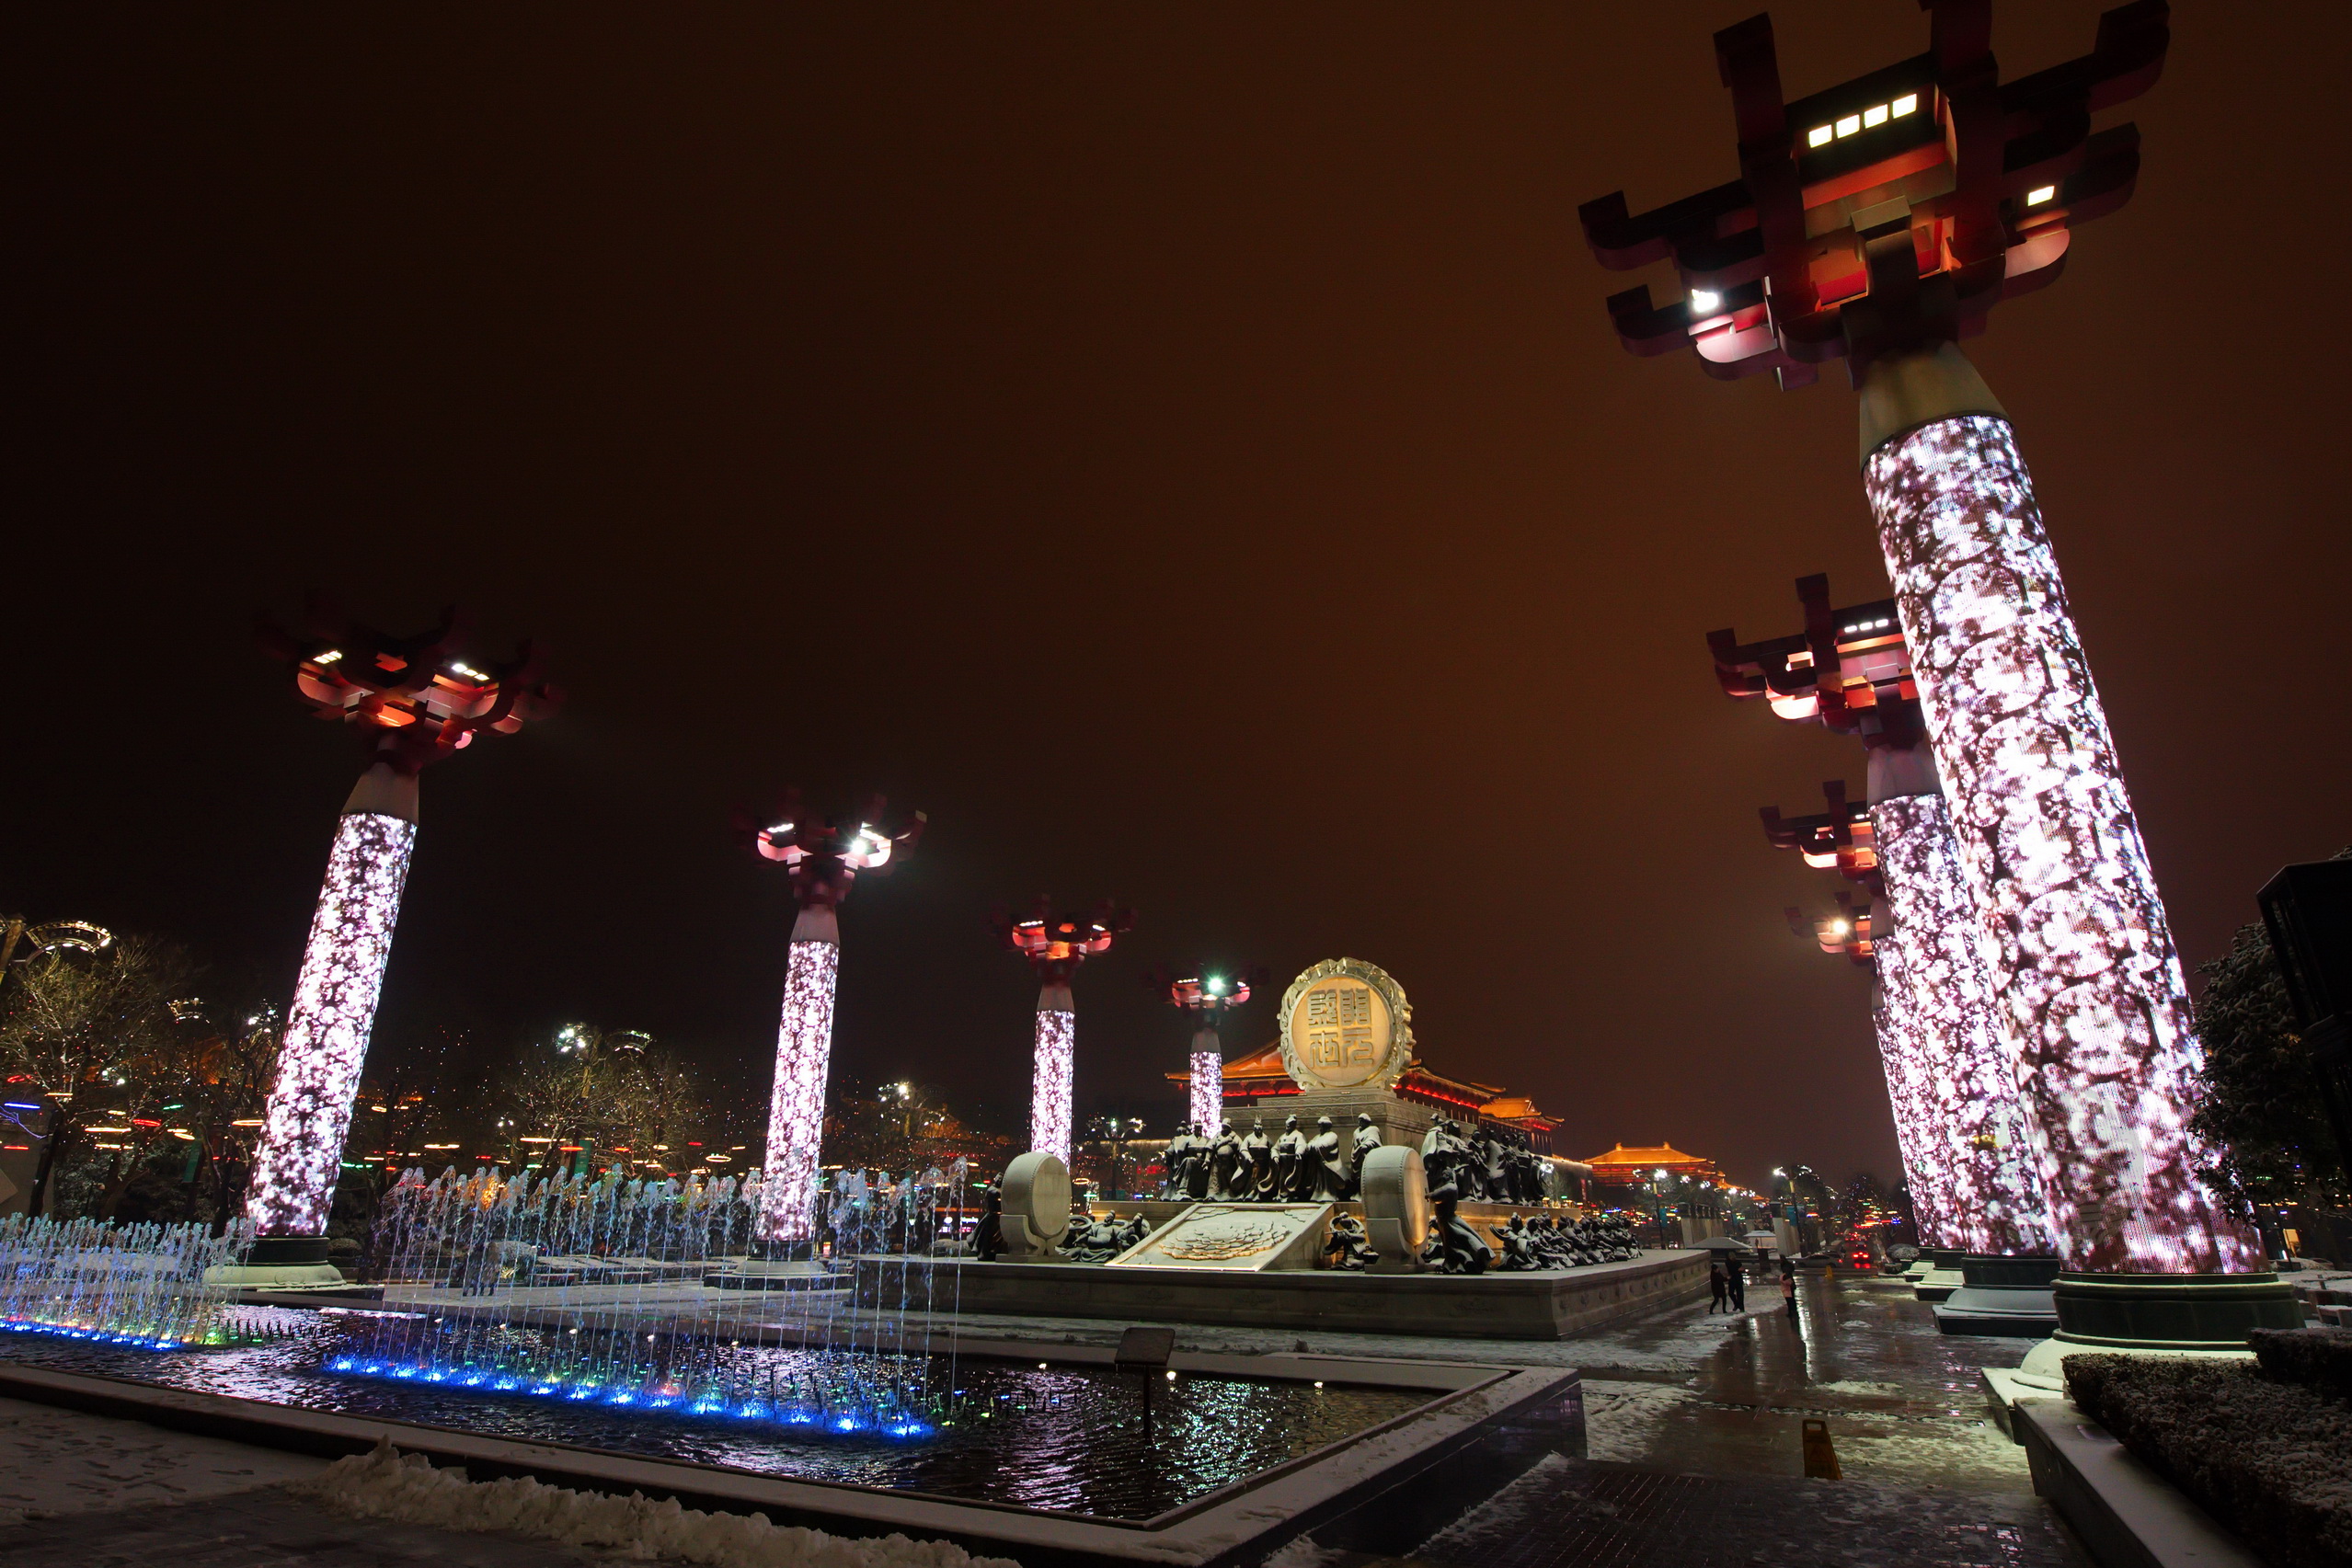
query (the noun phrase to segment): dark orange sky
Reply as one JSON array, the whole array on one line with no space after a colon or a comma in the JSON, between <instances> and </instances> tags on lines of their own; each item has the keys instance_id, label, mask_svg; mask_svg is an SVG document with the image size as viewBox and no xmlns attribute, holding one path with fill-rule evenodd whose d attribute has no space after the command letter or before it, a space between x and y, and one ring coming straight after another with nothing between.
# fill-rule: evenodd
<instances>
[{"instance_id":1,"label":"dark orange sky","mask_svg":"<svg viewBox=\"0 0 2352 1568\"><path fill-rule=\"evenodd\" d=\"M981 923L998 898L1127 899L1139 928L1080 982L1079 1102L1175 1114L1183 1027L1136 984L1151 961L1372 959L1406 986L1432 1068L1529 1092L1565 1121L1563 1152L1669 1139L1757 1182L1779 1160L1892 1173L1894 1146L1858 974L1793 939L1779 911L1833 885L1762 844L1755 807L1807 808L1859 752L1719 696L1702 634L1795 630L1793 577L1827 569L1844 601L1882 594L1841 372L1794 395L1619 351L1574 209L1621 185L1638 210L1736 172L1708 36L1749 6L1285 6L810 8L21 8L5 21L9 514L4 627L14 704L0 796L0 908L165 930L288 986L354 746L304 716L246 626L315 585L402 629L453 599L480 612L488 655L521 630L546 639L572 701L556 721L433 769L378 1038L458 1023L494 1048L573 1016L664 1035L743 1083L764 1082L787 923L782 878L728 844L726 813L784 784L880 788L933 817L922 857L848 903L838 1063L870 1077L913 1073L1021 1120L1033 987ZM2082 232L2058 286L2002 308L1970 352L2015 417L2189 961L2217 953L2275 866L2346 843L2348 535L2342 518L2341 75L2352 23L2340 7L2183 6L2165 79L2134 106L2146 159L2135 201ZM1785 87L1807 93L1925 47L1925 20L1903 0L1776 7ZM2087 50L2094 6L2006 6L1995 40L2011 76ZM1233 1045L1271 1037L1273 1007L1245 1012Z\"/></svg>"}]
</instances>

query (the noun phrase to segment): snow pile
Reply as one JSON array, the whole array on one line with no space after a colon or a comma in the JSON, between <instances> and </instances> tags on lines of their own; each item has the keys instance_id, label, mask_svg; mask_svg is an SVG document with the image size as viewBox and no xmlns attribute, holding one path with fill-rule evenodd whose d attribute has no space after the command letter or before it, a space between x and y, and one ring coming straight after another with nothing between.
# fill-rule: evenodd
<instances>
[{"instance_id":1,"label":"snow pile","mask_svg":"<svg viewBox=\"0 0 2352 1568\"><path fill-rule=\"evenodd\" d=\"M330 1506L366 1516L463 1530L515 1532L578 1546L617 1549L631 1559L667 1558L717 1568L1019 1568L1012 1559L972 1556L960 1547L946 1541L915 1542L903 1535L852 1539L798 1527L776 1527L763 1515L716 1514L683 1508L674 1499L654 1502L637 1493L624 1498L551 1486L525 1477L473 1483L460 1469L435 1469L422 1454L400 1455L386 1439L367 1455L345 1457L316 1476L287 1488Z\"/></svg>"}]
</instances>

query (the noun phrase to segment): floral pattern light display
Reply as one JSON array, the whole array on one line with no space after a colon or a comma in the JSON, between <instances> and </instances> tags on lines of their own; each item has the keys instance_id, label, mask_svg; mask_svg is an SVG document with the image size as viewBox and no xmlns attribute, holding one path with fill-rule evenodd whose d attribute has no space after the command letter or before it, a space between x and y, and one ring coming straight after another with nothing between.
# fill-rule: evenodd
<instances>
[{"instance_id":1,"label":"floral pattern light display","mask_svg":"<svg viewBox=\"0 0 2352 1568\"><path fill-rule=\"evenodd\" d=\"M828 1084L840 947L836 940L792 940L780 1024L758 1226L760 1240L772 1242L802 1242L812 1238L824 1107Z\"/></svg>"},{"instance_id":2,"label":"floral pattern light display","mask_svg":"<svg viewBox=\"0 0 2352 1568\"><path fill-rule=\"evenodd\" d=\"M313 1236L325 1232L417 830L414 822L374 813L350 813L340 818L282 1038L278 1073L270 1093L253 1167L247 1213L264 1236Z\"/></svg>"},{"instance_id":3,"label":"floral pattern light display","mask_svg":"<svg viewBox=\"0 0 2352 1568\"><path fill-rule=\"evenodd\" d=\"M1032 1116L1029 1150L1051 1154L1067 1163L1071 1153L1075 1012L1065 1008L1041 1009L1036 1013L1033 1066Z\"/></svg>"},{"instance_id":4,"label":"floral pattern light display","mask_svg":"<svg viewBox=\"0 0 2352 1568\"><path fill-rule=\"evenodd\" d=\"M2225 1272L2259 1266L2257 1242L2195 1179L2200 1154L2187 1126L2198 1064L2184 978L2112 742L2012 428L2004 418L1974 415L1938 419L1887 441L1870 454L1864 472L1970 893L1984 926L1988 981L2008 1009L2025 1112L2037 1127L2051 1216L2069 1270L2098 1272Z\"/></svg>"},{"instance_id":5,"label":"floral pattern light display","mask_svg":"<svg viewBox=\"0 0 2352 1568\"><path fill-rule=\"evenodd\" d=\"M1943 795L1931 794L1882 800L1870 807L1887 917L1874 927L1875 955L1883 989L1902 998L1899 1010L1919 1041L1897 1109L1908 1170L1932 1169L1945 1189L1935 1199L1936 1245L1983 1253L2040 1253L2054 1251L2043 1192L2047 1159L2036 1152L2033 1126L2021 1113L2014 1054L2002 1044L2002 1016L1984 973L1975 917Z\"/></svg>"}]
</instances>

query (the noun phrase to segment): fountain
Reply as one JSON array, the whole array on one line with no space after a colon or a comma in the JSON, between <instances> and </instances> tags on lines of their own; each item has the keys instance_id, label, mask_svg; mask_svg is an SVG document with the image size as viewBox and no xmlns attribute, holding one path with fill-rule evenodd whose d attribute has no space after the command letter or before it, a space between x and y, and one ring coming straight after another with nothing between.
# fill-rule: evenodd
<instances>
[{"instance_id":1,"label":"fountain","mask_svg":"<svg viewBox=\"0 0 2352 1568\"><path fill-rule=\"evenodd\" d=\"M208 1270L247 1251L254 1234L249 1222L236 1221L216 1235L204 1224L116 1223L97 1219L58 1220L14 1216L0 1220L0 1326L16 1333L43 1333L143 1349L166 1350L232 1341L222 1316L232 1291L208 1280Z\"/></svg>"},{"instance_id":2,"label":"fountain","mask_svg":"<svg viewBox=\"0 0 2352 1568\"><path fill-rule=\"evenodd\" d=\"M630 1487L732 1513L761 1513L846 1534L939 1533L989 1551L1032 1551L1050 1534L1106 1556L1180 1564L1293 1529L1306 1514L1398 1494L1394 1477L1487 1433L1533 1433L1526 1459L1581 1442L1573 1371L1305 1356L1180 1352L1150 1368L1151 1398L1108 1348L1063 1340L958 1337L958 1259L969 1223L961 1162L944 1171L838 1173L816 1191L802 1257L760 1241L761 1178L623 1180L619 1173L407 1172L384 1194L365 1259L375 1297L293 1298L206 1283L206 1270L245 1254L251 1229L17 1220L0 1223L0 1320L23 1333L0 1337L0 1393L132 1414L165 1406L175 1423L215 1423L247 1441L376 1445L607 1492L625 1463ZM1517 1472L1513 1461L1479 1479L1498 1487Z\"/></svg>"},{"instance_id":3,"label":"fountain","mask_svg":"<svg viewBox=\"0 0 2352 1568\"><path fill-rule=\"evenodd\" d=\"M754 1178L627 1180L558 1173L507 1178L497 1170L406 1172L383 1200L373 1249L384 1290L382 1310L342 1310L343 1342L325 1358L327 1371L678 1414L762 1421L816 1430L922 1436L953 1416L953 1304L938 1299L934 1251L960 1209L966 1168L961 1163L893 1178L843 1171L816 1195L817 1254L790 1274L761 1273L757 1292L728 1291L715 1301L700 1288L735 1278L756 1245L761 1184ZM867 1259L864 1303L852 1302L852 1258ZM949 1322L947 1355L931 1345L935 1312Z\"/></svg>"}]
</instances>

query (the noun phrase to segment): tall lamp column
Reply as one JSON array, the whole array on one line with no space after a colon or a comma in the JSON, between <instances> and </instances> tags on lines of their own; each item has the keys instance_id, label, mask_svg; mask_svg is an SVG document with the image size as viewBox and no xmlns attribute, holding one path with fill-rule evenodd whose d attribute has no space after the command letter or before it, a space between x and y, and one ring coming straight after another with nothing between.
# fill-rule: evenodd
<instances>
[{"instance_id":1,"label":"tall lamp column","mask_svg":"<svg viewBox=\"0 0 2352 1568\"><path fill-rule=\"evenodd\" d=\"M992 915L992 922L1009 948L1027 957L1039 981L1034 1039L1030 1151L1053 1155L1066 1165L1071 1156L1075 1025L1072 980L1086 958L1109 949L1115 936L1132 928L1132 913L1105 901L1089 916L1052 916L1050 898L1040 898L1029 916L1016 920L1002 909Z\"/></svg>"},{"instance_id":2,"label":"tall lamp column","mask_svg":"<svg viewBox=\"0 0 2352 1568\"><path fill-rule=\"evenodd\" d=\"M2005 84L1991 50L1991 0L1931 0L1928 51L1794 101L1784 98L1770 17L1757 16L1715 34L1716 69L1733 101L1738 177L1638 214L1615 192L1579 210L1595 258L1615 269L1673 263L1675 294L1661 305L1640 285L1607 302L1622 343L1639 355L1687 347L1717 379L1769 372L1786 388L1810 384L1829 361L1844 358L1859 397L1858 456L1982 946L2059 1246L2056 1341L2100 1345L2236 1346L2249 1328L2300 1322L2291 1289L2263 1268L2253 1228L2204 1188L2195 1173L2208 1156L2188 1125L2201 1056L2191 1030L2184 977L2108 727L2009 418L1956 346L2003 302L2058 280L2075 228L2128 202L2140 169L2140 138L2128 123L2093 131L2094 118L2156 83L2171 42L2164 0L2135 0L2104 14L2089 54Z\"/></svg>"},{"instance_id":3,"label":"tall lamp column","mask_svg":"<svg viewBox=\"0 0 2352 1568\"><path fill-rule=\"evenodd\" d=\"M838 907L859 874L882 875L912 854L927 822L924 813L914 813L910 825L894 835L881 825L887 802L880 795L869 797L857 811L825 817L805 810L797 791L787 792L774 821L751 832L752 845L762 857L786 864L797 910L791 933L755 1233L772 1253L792 1257L806 1252L814 1238L814 1213L840 958Z\"/></svg>"},{"instance_id":4,"label":"tall lamp column","mask_svg":"<svg viewBox=\"0 0 2352 1568\"><path fill-rule=\"evenodd\" d=\"M250 1259L254 1267L319 1267L327 1257L325 1232L416 835L419 771L467 746L482 731L511 733L528 717L552 711L560 695L541 681L529 644L492 673L477 670L452 654L462 624L456 611L444 611L438 626L416 636L396 637L342 619L315 599L308 633L300 636L267 624L260 629L266 649L293 668L298 692L320 717L354 725L368 734L372 760L343 807L281 1039L279 1063L257 1144L246 1210L258 1235Z\"/></svg>"},{"instance_id":5,"label":"tall lamp column","mask_svg":"<svg viewBox=\"0 0 2352 1568\"><path fill-rule=\"evenodd\" d=\"M1766 696L1776 715L1860 738L1868 757L1868 806L1848 802L1842 783L1826 784L1830 811L1819 818L1784 818L1768 807L1763 814L1768 839L1866 886L1879 901L1873 943L1874 1013L1924 1245L1981 1254L2048 1253L2055 1250L2044 1197L2047 1158L2020 1102L2009 1021L1981 961L1975 905L1958 874L1958 853L1925 737L1910 653L1890 600L1835 610L1824 575L1796 581L1807 626L1801 635L1741 646L1727 630L1709 635L1719 682L1734 697Z\"/></svg>"},{"instance_id":6,"label":"tall lamp column","mask_svg":"<svg viewBox=\"0 0 2352 1568\"><path fill-rule=\"evenodd\" d=\"M1192 1015L1195 1026L1191 1037L1188 1068L1188 1118L1195 1129L1212 1139L1223 1115L1223 1057L1219 1024L1225 1013L1248 1001L1254 979L1264 981L1256 974L1226 978L1201 971L1191 977L1176 979L1163 968L1148 978L1147 984L1179 1009Z\"/></svg>"}]
</instances>

